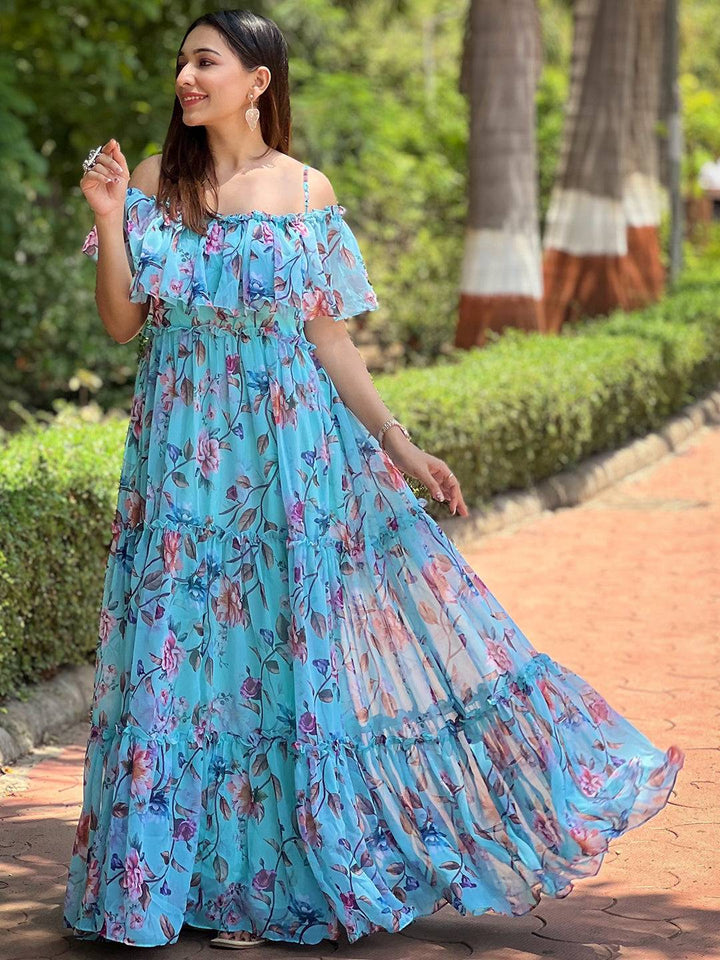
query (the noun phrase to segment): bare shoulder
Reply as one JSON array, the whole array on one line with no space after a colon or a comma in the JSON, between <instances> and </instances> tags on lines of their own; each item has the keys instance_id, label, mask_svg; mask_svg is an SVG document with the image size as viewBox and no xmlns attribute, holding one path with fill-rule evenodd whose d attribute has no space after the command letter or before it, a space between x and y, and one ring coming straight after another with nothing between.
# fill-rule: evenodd
<instances>
[{"instance_id":1,"label":"bare shoulder","mask_svg":"<svg viewBox=\"0 0 720 960\"><path fill-rule=\"evenodd\" d=\"M128 184L130 186L134 186L149 196L156 195L159 185L161 162L161 154L155 154L141 160L136 166L132 172Z\"/></svg>"},{"instance_id":2,"label":"bare shoulder","mask_svg":"<svg viewBox=\"0 0 720 960\"><path fill-rule=\"evenodd\" d=\"M309 207L316 208L338 203L337 198L332 184L328 177L320 170L308 165L308 181Z\"/></svg>"}]
</instances>

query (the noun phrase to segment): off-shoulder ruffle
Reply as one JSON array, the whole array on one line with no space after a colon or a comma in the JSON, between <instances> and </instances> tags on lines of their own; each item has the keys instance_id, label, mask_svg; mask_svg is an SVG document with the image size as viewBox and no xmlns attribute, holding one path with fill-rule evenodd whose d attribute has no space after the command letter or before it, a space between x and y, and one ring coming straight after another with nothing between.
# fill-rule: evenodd
<instances>
[{"instance_id":1,"label":"off-shoulder ruffle","mask_svg":"<svg viewBox=\"0 0 720 960\"><path fill-rule=\"evenodd\" d=\"M338 203L296 214L274 215L262 211L213 217L204 236L184 226L181 217L171 219L154 197L146 195L136 187L127 188L125 234L132 276L129 300L142 303L150 297L191 307L209 306L238 314L250 310L289 308L308 320L325 314L341 320L379 307L356 237L344 218L345 208ZM86 237L81 251L97 261L98 240L95 226Z\"/></svg>"}]
</instances>

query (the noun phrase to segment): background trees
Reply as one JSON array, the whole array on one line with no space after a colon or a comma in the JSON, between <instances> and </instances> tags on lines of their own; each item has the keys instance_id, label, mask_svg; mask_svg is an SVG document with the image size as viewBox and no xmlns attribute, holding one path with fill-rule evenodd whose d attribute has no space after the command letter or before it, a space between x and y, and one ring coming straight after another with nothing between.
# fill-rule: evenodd
<instances>
[{"instance_id":1,"label":"background trees","mask_svg":"<svg viewBox=\"0 0 720 960\"><path fill-rule=\"evenodd\" d=\"M38 409L95 389L94 373L102 384L96 394L104 406L128 402L137 344L116 345L99 324L93 300L94 267L78 250L93 217L78 189L82 160L92 145L116 135L132 165L159 148L169 119L175 53L186 24L207 7L197 0L130 0L109 9L87 0L37 6L6 0L0 11L0 277L0 422L15 422L14 400ZM491 229L470 186L470 106L460 86L467 1L427 0L409 2L333 0L269 0L256 8L279 21L290 45L293 118L293 153L326 171L363 242L370 273L383 306L353 331L374 371L402 364L428 364L453 351L461 290L470 288L464 277L466 229ZM542 45L535 100L536 182L525 172L502 188L513 201L513 230L546 232L564 127L564 107L569 92L573 23L570 0L537 0L538 17L533 28ZM720 155L720 25L715 0L680 0L683 116L685 135L684 192L691 194L701 164ZM529 74L521 72L511 99L530 113ZM513 0L511 9L527 13L532 4ZM507 169L524 171L517 157ZM509 64L518 51L508 48Z\"/></svg>"}]
</instances>

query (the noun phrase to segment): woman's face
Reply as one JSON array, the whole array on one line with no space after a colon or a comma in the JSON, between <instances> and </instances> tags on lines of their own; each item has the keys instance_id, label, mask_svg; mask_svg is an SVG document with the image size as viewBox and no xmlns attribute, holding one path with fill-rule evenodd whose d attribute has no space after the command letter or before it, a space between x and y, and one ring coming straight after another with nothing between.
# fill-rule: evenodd
<instances>
[{"instance_id":1,"label":"woman's face","mask_svg":"<svg viewBox=\"0 0 720 960\"><path fill-rule=\"evenodd\" d=\"M256 99L269 82L270 72L265 66L251 71L246 70L233 50L229 47L220 33L208 25L200 25L192 30L185 39L177 60L178 69L175 87L183 112L183 122L187 125L210 125L230 119L235 119L249 106L248 93L253 92Z\"/></svg>"}]
</instances>

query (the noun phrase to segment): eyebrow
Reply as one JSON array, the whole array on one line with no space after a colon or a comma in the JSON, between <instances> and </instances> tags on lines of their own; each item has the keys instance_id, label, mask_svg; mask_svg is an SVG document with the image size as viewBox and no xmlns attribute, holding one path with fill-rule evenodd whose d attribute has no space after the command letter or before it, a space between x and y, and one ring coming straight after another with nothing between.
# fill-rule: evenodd
<instances>
[{"instance_id":1,"label":"eyebrow","mask_svg":"<svg viewBox=\"0 0 720 960\"><path fill-rule=\"evenodd\" d=\"M221 56L219 52L214 50L211 48L196 48L192 53L196 54L200 52L209 52ZM178 55L178 60L182 56L186 55L181 51Z\"/></svg>"}]
</instances>

